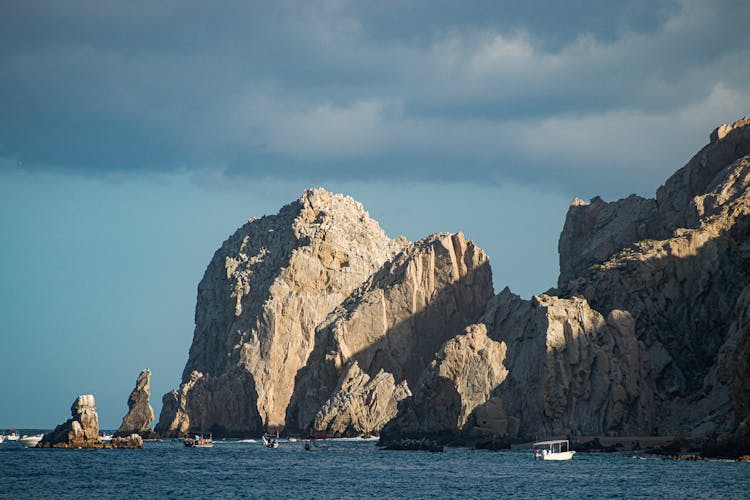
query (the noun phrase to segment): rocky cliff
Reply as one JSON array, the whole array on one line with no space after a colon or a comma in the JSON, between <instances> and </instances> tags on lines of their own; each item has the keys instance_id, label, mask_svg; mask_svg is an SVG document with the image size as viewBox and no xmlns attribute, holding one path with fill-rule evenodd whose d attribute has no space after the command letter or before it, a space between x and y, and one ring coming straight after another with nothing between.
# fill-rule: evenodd
<instances>
[{"instance_id":1,"label":"rocky cliff","mask_svg":"<svg viewBox=\"0 0 750 500\"><path fill-rule=\"evenodd\" d=\"M129 411L123 418L121 425L115 433L115 437L124 437L133 434L145 435L151 437L152 433L148 427L154 421L155 417L153 410L150 404L150 381L151 373L150 369L145 369L139 375L137 379L136 384L128 399L128 405Z\"/></svg>"},{"instance_id":2,"label":"rocky cliff","mask_svg":"<svg viewBox=\"0 0 750 500\"><path fill-rule=\"evenodd\" d=\"M217 250L199 285L193 341L180 388L164 396L157 432L166 436L183 435L189 431L211 431L226 435L254 435L266 429L284 428L286 409L292 394L296 373L305 365L314 345L314 329L335 307L406 243L404 239L390 240L359 204L351 198L317 189L306 191L300 199L286 206L276 215L250 219Z\"/></svg>"},{"instance_id":3,"label":"rocky cliff","mask_svg":"<svg viewBox=\"0 0 750 500\"><path fill-rule=\"evenodd\" d=\"M339 381L354 364L371 377L377 377L381 371L391 375L395 384L406 384L399 394L406 394L429 364L441 345L468 324L476 321L482 313L486 302L493 295L491 272L486 254L462 234L438 233L408 246L373 275L335 310L320 327L316 335L316 346L305 369L300 371L287 421L301 430L310 429L314 432L325 432L315 414L328 398L346 398ZM361 428L352 422L350 431L364 433L378 432L380 427Z\"/></svg>"},{"instance_id":4,"label":"rocky cliff","mask_svg":"<svg viewBox=\"0 0 750 500\"><path fill-rule=\"evenodd\" d=\"M631 238L627 221L639 219L642 210L624 210L590 230L581 223L588 215L603 212L602 202L595 200L589 205L576 204L570 209L566 226L577 237L579 252L563 251L571 237L564 231L560 239L561 260L571 272L560 277L559 293L566 296L579 295L587 298L593 307L605 313L614 309L627 310L635 317L637 338L646 351L655 388L655 430L666 433L695 428L705 432L731 426L732 408L742 409L742 397L733 396L732 386L741 374L727 375L738 365L733 355L742 345L737 338L742 329L743 292L750 282L750 226L747 217L750 207L750 121L743 119L730 126L723 126L711 133L711 142L658 189L655 206L637 239ZM617 243L592 258L602 239Z\"/></svg>"},{"instance_id":5,"label":"rocky cliff","mask_svg":"<svg viewBox=\"0 0 750 500\"><path fill-rule=\"evenodd\" d=\"M750 230L750 119L715 129L708 145L660 187L654 200L633 195L610 204L600 198L572 203L559 241L560 275L557 288L526 301L506 290L493 297L489 261L484 252L461 234L438 233L412 244L387 238L356 201L320 190L309 191L275 215L249 221L218 249L199 287L195 335L180 389L166 395L158 429L167 436L202 430L238 435L256 434L269 427L332 436L381 433L384 440L429 436L452 443L502 442L563 434L634 435L684 433L712 437L717 447L750 441Z\"/></svg>"}]
</instances>

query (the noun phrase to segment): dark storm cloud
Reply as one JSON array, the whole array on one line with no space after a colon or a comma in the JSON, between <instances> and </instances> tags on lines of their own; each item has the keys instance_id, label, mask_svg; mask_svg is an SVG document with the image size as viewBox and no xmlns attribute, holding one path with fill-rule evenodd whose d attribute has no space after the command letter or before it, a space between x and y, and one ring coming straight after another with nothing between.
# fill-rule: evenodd
<instances>
[{"instance_id":1,"label":"dark storm cloud","mask_svg":"<svg viewBox=\"0 0 750 500\"><path fill-rule=\"evenodd\" d=\"M748 112L749 49L747 22L750 10L746 2L717 2L331 2L3 2L0 11L0 157L32 167L58 167L97 173L183 169L218 169L230 175L299 177L312 179L415 178L480 181L512 179L536 182L606 184L624 179L635 189L651 187L687 159L717 120L732 120Z\"/></svg>"}]
</instances>

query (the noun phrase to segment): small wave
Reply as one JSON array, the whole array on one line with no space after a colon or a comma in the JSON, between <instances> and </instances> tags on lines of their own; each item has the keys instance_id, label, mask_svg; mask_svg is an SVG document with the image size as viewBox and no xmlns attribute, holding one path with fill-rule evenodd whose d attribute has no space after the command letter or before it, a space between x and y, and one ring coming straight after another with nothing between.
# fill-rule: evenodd
<instances>
[{"instance_id":1,"label":"small wave","mask_svg":"<svg viewBox=\"0 0 750 500\"><path fill-rule=\"evenodd\" d=\"M241 443L256 443L259 441L255 439L243 439L236 442Z\"/></svg>"}]
</instances>

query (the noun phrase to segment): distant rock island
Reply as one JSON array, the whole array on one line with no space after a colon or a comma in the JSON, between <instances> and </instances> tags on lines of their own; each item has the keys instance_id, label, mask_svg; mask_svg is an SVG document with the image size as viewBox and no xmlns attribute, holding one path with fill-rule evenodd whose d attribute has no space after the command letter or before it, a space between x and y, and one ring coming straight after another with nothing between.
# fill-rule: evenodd
<instances>
[{"instance_id":1,"label":"distant rock island","mask_svg":"<svg viewBox=\"0 0 750 500\"><path fill-rule=\"evenodd\" d=\"M615 436L684 435L702 438L716 449L750 449L750 156L750 120L743 119L712 131L709 143L660 187L655 200L632 196L614 202L573 200L559 241L560 273L557 287L526 301L506 289L494 295L488 255L461 234L437 233L416 242L388 238L357 201L319 189L309 190L275 215L252 218L217 249L199 285L193 341L179 388L165 395L156 431L163 437L210 431L219 436L256 436L268 430L332 437L379 433L382 441L429 438L442 443L477 444L528 440L551 435L600 435Z\"/></svg>"},{"instance_id":2,"label":"distant rock island","mask_svg":"<svg viewBox=\"0 0 750 500\"><path fill-rule=\"evenodd\" d=\"M44 434L43 438L35 447L40 448L62 448L85 449L116 448L142 448L144 443L138 434L116 437L109 442L104 442L99 434L99 421L93 394L78 395L71 407L71 418L56 427L52 432Z\"/></svg>"}]
</instances>

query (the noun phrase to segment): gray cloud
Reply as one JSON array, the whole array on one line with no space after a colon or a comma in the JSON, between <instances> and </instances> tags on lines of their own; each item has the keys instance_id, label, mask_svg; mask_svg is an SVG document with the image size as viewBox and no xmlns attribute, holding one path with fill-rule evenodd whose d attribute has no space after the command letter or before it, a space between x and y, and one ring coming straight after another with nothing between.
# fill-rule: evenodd
<instances>
[{"instance_id":1,"label":"gray cloud","mask_svg":"<svg viewBox=\"0 0 750 500\"><path fill-rule=\"evenodd\" d=\"M744 1L717 2L420 2L211 2L3 2L0 13L0 157L21 161L28 168L54 167L95 173L214 169L230 176L280 176L310 179L424 178L499 183L505 179L563 184L567 189L607 191L616 181L618 190L649 191L701 146L712 126L747 114L750 101L750 35L746 27L750 6Z\"/></svg>"}]
</instances>

